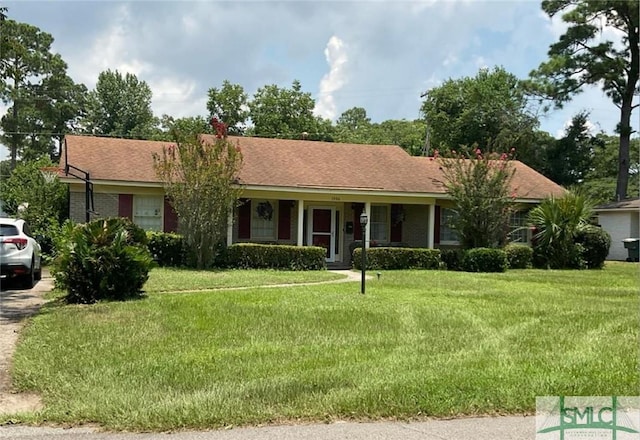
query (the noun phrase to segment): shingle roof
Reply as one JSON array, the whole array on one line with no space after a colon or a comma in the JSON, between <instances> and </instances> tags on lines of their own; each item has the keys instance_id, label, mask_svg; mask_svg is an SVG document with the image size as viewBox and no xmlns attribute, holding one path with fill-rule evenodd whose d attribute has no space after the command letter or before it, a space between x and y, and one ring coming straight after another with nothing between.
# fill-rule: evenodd
<instances>
[{"instance_id":1,"label":"shingle roof","mask_svg":"<svg viewBox=\"0 0 640 440\"><path fill-rule=\"evenodd\" d=\"M636 198L634 199L628 199L617 202L614 202L600 205L595 208L596 211L601 210L640 210L640 198Z\"/></svg>"},{"instance_id":2,"label":"shingle roof","mask_svg":"<svg viewBox=\"0 0 640 440\"><path fill-rule=\"evenodd\" d=\"M243 185L289 188L318 188L356 190L376 190L385 192L439 194L445 193L442 173L438 161L411 156L398 146L349 144L309 141L240 137L228 138L240 147L244 159L239 178ZM162 152L162 147L172 144L168 142L133 140L87 136L67 135L65 141L69 163L90 173L92 181L119 181L133 183L155 183L159 182L153 167L153 154ZM516 161L516 174L513 186L520 198L541 199L551 194L560 195L564 189L525 165ZM203 136L206 141L213 141L213 136ZM64 168L64 154L60 162Z\"/></svg>"}]
</instances>

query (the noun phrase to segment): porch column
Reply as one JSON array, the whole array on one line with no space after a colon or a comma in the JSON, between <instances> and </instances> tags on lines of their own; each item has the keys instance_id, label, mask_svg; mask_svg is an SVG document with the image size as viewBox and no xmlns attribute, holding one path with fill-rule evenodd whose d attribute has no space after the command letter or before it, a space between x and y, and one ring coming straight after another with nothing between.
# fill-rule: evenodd
<instances>
[{"instance_id":1,"label":"porch column","mask_svg":"<svg viewBox=\"0 0 640 440\"><path fill-rule=\"evenodd\" d=\"M227 233L226 242L227 246L231 246L233 243L233 226L234 212L233 208L231 208L228 213L227 226Z\"/></svg>"},{"instance_id":2,"label":"porch column","mask_svg":"<svg viewBox=\"0 0 640 440\"><path fill-rule=\"evenodd\" d=\"M428 221L427 246L430 250L434 248L435 223L435 222L435 203L429 206Z\"/></svg>"},{"instance_id":3,"label":"porch column","mask_svg":"<svg viewBox=\"0 0 640 440\"><path fill-rule=\"evenodd\" d=\"M364 240L365 244L365 248L369 248L370 247L371 227L372 222L371 217L371 205L370 201L365 203L364 211L366 214L368 218L368 223L365 229L366 229L365 234Z\"/></svg>"},{"instance_id":4,"label":"porch column","mask_svg":"<svg viewBox=\"0 0 640 440\"><path fill-rule=\"evenodd\" d=\"M304 200L300 199L298 201L298 205L297 228L297 246L303 246L303 242L304 220Z\"/></svg>"}]
</instances>

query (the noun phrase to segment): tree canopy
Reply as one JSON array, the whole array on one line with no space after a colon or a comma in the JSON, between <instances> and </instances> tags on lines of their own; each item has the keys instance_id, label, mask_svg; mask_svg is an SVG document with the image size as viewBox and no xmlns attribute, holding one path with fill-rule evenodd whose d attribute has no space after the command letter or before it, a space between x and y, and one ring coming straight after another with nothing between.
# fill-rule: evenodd
<instances>
[{"instance_id":1,"label":"tree canopy","mask_svg":"<svg viewBox=\"0 0 640 440\"><path fill-rule=\"evenodd\" d=\"M11 166L13 170L18 158L35 159L45 156L55 159L57 151L53 141L62 137L64 133L68 132L77 116L81 114L86 90L83 85L76 85L66 73L67 66L60 55L50 52L54 37L34 26L8 19L2 22L2 38L0 42L0 99L11 106L0 122L3 130L2 141L9 146Z\"/></svg>"},{"instance_id":2,"label":"tree canopy","mask_svg":"<svg viewBox=\"0 0 640 440\"><path fill-rule=\"evenodd\" d=\"M148 139L152 134L156 122L151 107L152 92L146 82L138 79L136 75L129 73L123 75L117 71L106 70L100 73L94 90L89 92L86 115L83 119L84 130L88 133L118 137L141 139Z\"/></svg>"},{"instance_id":3,"label":"tree canopy","mask_svg":"<svg viewBox=\"0 0 640 440\"><path fill-rule=\"evenodd\" d=\"M269 85L259 88L249 103L249 113L253 126L249 133L253 135L263 137L278 137L300 139L312 133L316 133L318 124L313 112L315 102L310 93L302 91L302 87L299 81L295 80L290 88L281 88L276 85Z\"/></svg>"},{"instance_id":4,"label":"tree canopy","mask_svg":"<svg viewBox=\"0 0 640 440\"><path fill-rule=\"evenodd\" d=\"M209 88L208 95L207 108L210 117L214 117L227 125L229 134L238 135L243 134L246 127L247 119L249 115L248 108L248 96L241 85L231 83L225 79L221 88Z\"/></svg>"},{"instance_id":5,"label":"tree canopy","mask_svg":"<svg viewBox=\"0 0 640 440\"><path fill-rule=\"evenodd\" d=\"M640 13L637 0L544 0L541 7L550 18L561 13L563 21L568 25L568 29L549 49L549 59L532 72L529 89L540 96L552 99L559 108L588 85L599 86L620 110L620 121L617 128L619 135L618 168L615 196L619 199L626 198L628 187L630 158L629 146L632 129L630 124L632 111L637 106L633 104L634 94L638 92L639 69L640 69L639 18ZM612 28L622 35L620 41L606 40L604 30L605 26Z\"/></svg>"},{"instance_id":6,"label":"tree canopy","mask_svg":"<svg viewBox=\"0 0 640 440\"><path fill-rule=\"evenodd\" d=\"M519 152L528 148L534 136L534 132L539 123L536 117L528 111L528 102L520 82L514 75L499 67L492 69L480 69L476 76L447 80L442 85L429 90L421 109L426 120L430 136L431 152L436 149L442 151L461 150L468 151L475 145L485 151L507 151L514 147Z\"/></svg>"}]
</instances>

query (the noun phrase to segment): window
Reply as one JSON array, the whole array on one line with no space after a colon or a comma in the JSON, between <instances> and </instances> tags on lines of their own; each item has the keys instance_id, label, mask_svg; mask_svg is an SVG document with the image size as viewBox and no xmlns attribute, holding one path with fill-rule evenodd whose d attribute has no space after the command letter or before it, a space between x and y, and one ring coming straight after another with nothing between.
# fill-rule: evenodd
<instances>
[{"instance_id":1,"label":"window","mask_svg":"<svg viewBox=\"0 0 640 440\"><path fill-rule=\"evenodd\" d=\"M371 207L370 230L370 240L373 241L387 242L388 238L389 212L388 206L383 206L377 205Z\"/></svg>"},{"instance_id":2,"label":"window","mask_svg":"<svg viewBox=\"0 0 640 440\"><path fill-rule=\"evenodd\" d=\"M457 215L452 209L446 208L441 208L440 231L440 243L459 243L459 237L457 233L453 228L453 224L457 216Z\"/></svg>"},{"instance_id":3,"label":"window","mask_svg":"<svg viewBox=\"0 0 640 440\"><path fill-rule=\"evenodd\" d=\"M18 228L13 225L9 225L4 224L0 225L0 236L14 236L19 235Z\"/></svg>"},{"instance_id":4,"label":"window","mask_svg":"<svg viewBox=\"0 0 640 440\"><path fill-rule=\"evenodd\" d=\"M517 211L511 214L510 221L510 231L508 237L509 241L513 243L529 243L529 237L526 219L527 213L523 211Z\"/></svg>"},{"instance_id":5,"label":"window","mask_svg":"<svg viewBox=\"0 0 640 440\"><path fill-rule=\"evenodd\" d=\"M275 216L276 218L275 207L277 205L270 201L253 199L251 206L252 210L251 219L251 239L268 240L275 240Z\"/></svg>"},{"instance_id":6,"label":"window","mask_svg":"<svg viewBox=\"0 0 640 440\"><path fill-rule=\"evenodd\" d=\"M146 230L155 231L163 231L163 219L162 215L163 207L163 196L141 196L135 195L133 199L133 222L137 225Z\"/></svg>"}]
</instances>

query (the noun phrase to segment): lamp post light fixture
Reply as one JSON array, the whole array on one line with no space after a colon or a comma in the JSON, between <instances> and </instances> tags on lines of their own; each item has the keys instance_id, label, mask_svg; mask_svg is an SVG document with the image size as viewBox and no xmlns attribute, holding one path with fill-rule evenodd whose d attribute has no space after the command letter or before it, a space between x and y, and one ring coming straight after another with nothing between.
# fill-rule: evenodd
<instances>
[{"instance_id":1,"label":"lamp post light fixture","mask_svg":"<svg viewBox=\"0 0 640 440\"><path fill-rule=\"evenodd\" d=\"M362 231L362 251L361 274L361 294L365 294L365 287L366 265L366 227L368 222L368 218L367 213L363 211L360 216L360 223Z\"/></svg>"}]
</instances>

